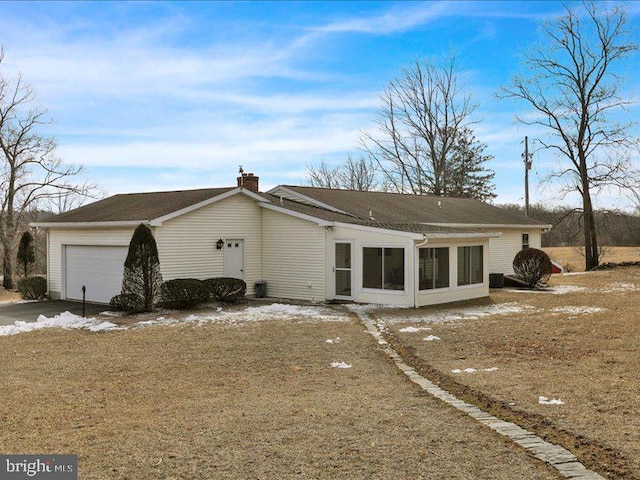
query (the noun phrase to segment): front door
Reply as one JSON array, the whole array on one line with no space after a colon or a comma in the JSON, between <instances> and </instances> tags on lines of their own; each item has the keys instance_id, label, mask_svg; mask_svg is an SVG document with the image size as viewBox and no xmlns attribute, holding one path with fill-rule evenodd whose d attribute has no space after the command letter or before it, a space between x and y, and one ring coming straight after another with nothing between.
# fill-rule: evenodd
<instances>
[{"instance_id":1,"label":"front door","mask_svg":"<svg viewBox=\"0 0 640 480\"><path fill-rule=\"evenodd\" d=\"M335 296L338 298L352 298L352 254L351 256L352 244L349 242L335 242L335 259L334 276Z\"/></svg>"},{"instance_id":2,"label":"front door","mask_svg":"<svg viewBox=\"0 0 640 480\"><path fill-rule=\"evenodd\" d=\"M244 241L240 239L226 239L224 247L224 276L234 278L244 279Z\"/></svg>"}]
</instances>

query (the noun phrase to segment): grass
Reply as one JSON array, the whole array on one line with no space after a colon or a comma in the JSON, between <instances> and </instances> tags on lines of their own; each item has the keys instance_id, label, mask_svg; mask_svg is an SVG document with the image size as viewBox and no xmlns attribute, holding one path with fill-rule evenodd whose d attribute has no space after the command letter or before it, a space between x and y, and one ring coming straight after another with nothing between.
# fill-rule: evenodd
<instances>
[{"instance_id":1,"label":"grass","mask_svg":"<svg viewBox=\"0 0 640 480\"><path fill-rule=\"evenodd\" d=\"M551 283L560 294L522 292L502 290L492 291L490 302L475 302L474 310L485 308L485 313L508 307L503 312L473 317L471 310L433 308L407 312L392 310L377 312L388 323L400 349L430 376L458 393L528 427L578 453L585 463L612 478L640 478L640 392L638 385L640 366L640 331L638 297L640 290L640 268L627 268L574 275L553 276ZM565 405L542 405L538 403L539 396L562 400ZM452 373L457 369L474 368L480 370L495 367L494 372ZM399 330L407 325L430 329L415 333L404 333ZM423 341L427 334L440 337L440 341Z\"/></svg>"},{"instance_id":2,"label":"grass","mask_svg":"<svg viewBox=\"0 0 640 480\"><path fill-rule=\"evenodd\" d=\"M584 271L585 261L583 254L579 247L546 247L542 249L555 261L564 267L569 266L569 271ZM640 261L640 247L603 247L603 255L600 263L605 263L609 262L618 263L630 261Z\"/></svg>"},{"instance_id":3,"label":"grass","mask_svg":"<svg viewBox=\"0 0 640 480\"><path fill-rule=\"evenodd\" d=\"M213 323L150 327L98 333L83 331L49 330L0 338L0 383L0 450L4 453L73 453L79 456L80 479L211 479L360 478L383 479L560 478L553 470L483 426L422 392L399 373L358 322L319 322L306 318L289 321L268 321L227 325ZM352 364L350 369L330 368L332 361ZM340 337L339 343L329 344L325 340Z\"/></svg>"}]
</instances>

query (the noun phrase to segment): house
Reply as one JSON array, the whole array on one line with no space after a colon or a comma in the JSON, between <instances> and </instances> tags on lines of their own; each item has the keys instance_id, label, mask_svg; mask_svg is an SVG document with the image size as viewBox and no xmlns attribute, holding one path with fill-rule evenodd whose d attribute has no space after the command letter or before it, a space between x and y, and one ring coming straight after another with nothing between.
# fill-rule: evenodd
<instances>
[{"instance_id":1,"label":"house","mask_svg":"<svg viewBox=\"0 0 640 480\"><path fill-rule=\"evenodd\" d=\"M123 267L128 245L135 227L142 222L149 225L157 241L163 279L227 276L245 279L250 290L256 281L266 281L268 296L313 301L346 300L406 306L420 306L488 296L490 273L512 273L511 261L522 247L540 247L541 233L550 226L515 213L508 212L476 200L373 192L362 192L294 186L278 186L266 193L259 192L257 175L242 173L236 187L116 195L33 224L47 231L48 286L50 298L80 300L85 286L87 301L106 303L120 291Z\"/></svg>"}]
</instances>

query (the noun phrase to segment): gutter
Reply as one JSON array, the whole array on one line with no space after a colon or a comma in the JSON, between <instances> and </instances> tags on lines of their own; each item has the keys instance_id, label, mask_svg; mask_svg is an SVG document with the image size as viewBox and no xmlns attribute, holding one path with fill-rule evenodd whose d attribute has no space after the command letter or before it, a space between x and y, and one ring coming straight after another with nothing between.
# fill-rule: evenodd
<instances>
[{"instance_id":1,"label":"gutter","mask_svg":"<svg viewBox=\"0 0 640 480\"><path fill-rule=\"evenodd\" d=\"M85 228L106 228L129 227L135 227L142 223L148 225L152 222L149 220L137 220L135 221L122 221L100 222L32 222L28 225L32 227L51 228L76 228L80 229Z\"/></svg>"}]
</instances>

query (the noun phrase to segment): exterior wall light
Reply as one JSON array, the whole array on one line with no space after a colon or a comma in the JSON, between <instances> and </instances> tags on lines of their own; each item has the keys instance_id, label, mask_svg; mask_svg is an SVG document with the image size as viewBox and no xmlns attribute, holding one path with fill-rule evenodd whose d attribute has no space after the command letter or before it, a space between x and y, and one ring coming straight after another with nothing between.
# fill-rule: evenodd
<instances>
[{"instance_id":1,"label":"exterior wall light","mask_svg":"<svg viewBox=\"0 0 640 480\"><path fill-rule=\"evenodd\" d=\"M222 249L224 245L224 241L223 239L219 239L216 243L216 248L217 250L221 250Z\"/></svg>"}]
</instances>

